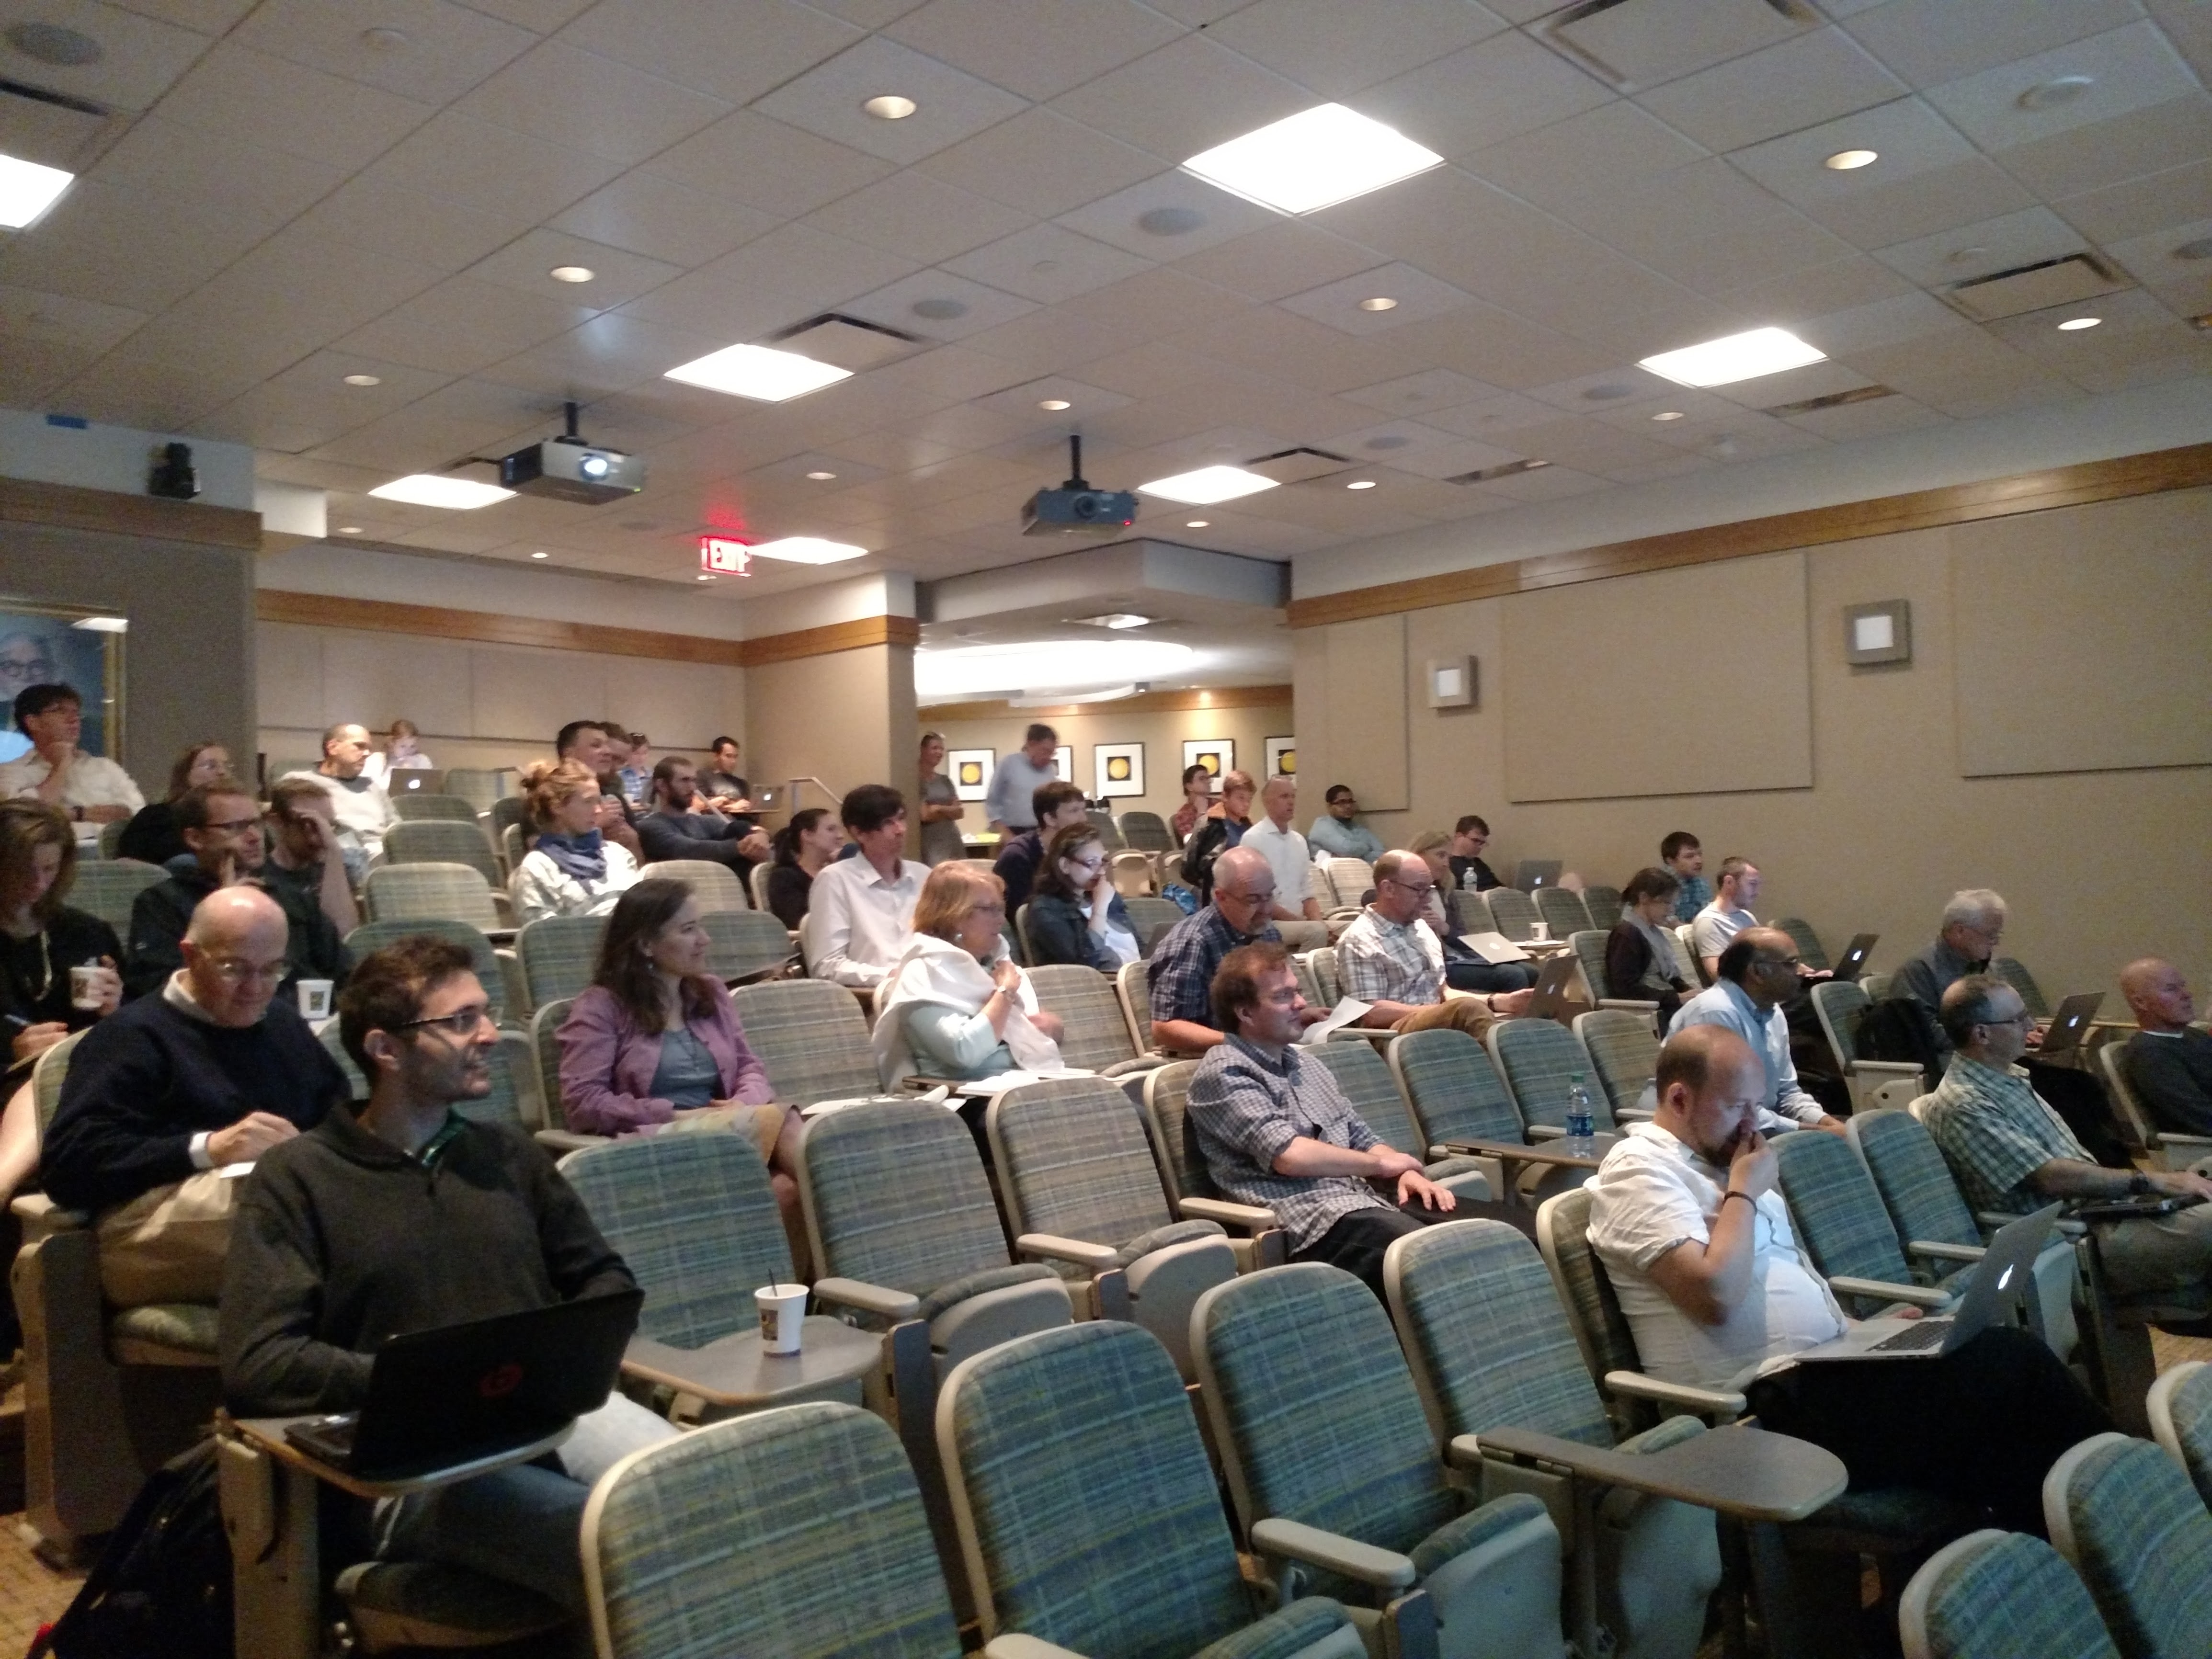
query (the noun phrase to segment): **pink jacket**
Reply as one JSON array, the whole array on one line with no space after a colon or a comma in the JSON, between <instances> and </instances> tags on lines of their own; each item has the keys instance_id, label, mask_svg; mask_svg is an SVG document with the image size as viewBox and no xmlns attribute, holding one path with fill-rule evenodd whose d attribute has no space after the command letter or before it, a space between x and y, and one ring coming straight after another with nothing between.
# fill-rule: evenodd
<instances>
[{"instance_id":1,"label":"pink jacket","mask_svg":"<svg viewBox=\"0 0 2212 1659\"><path fill-rule=\"evenodd\" d=\"M568 1128L583 1133L616 1134L670 1121L675 1110L671 1103L649 1093L660 1059L660 1033L645 1033L608 990L592 986L580 995L558 1032L560 1085ZM745 1041L732 999L718 986L712 1012L687 1020L689 1030L710 1050L719 1066L722 1099L762 1104L774 1097L764 1066Z\"/></svg>"}]
</instances>

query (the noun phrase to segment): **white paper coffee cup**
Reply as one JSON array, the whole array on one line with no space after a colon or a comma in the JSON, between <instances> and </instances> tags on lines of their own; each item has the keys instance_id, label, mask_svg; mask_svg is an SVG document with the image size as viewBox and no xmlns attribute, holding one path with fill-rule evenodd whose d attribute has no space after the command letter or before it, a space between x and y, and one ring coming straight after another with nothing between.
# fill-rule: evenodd
<instances>
[{"instance_id":1,"label":"white paper coffee cup","mask_svg":"<svg viewBox=\"0 0 2212 1659\"><path fill-rule=\"evenodd\" d=\"M1550 937L1548 923L1540 921L1532 924L1531 939L1540 942L1548 941Z\"/></svg>"},{"instance_id":2,"label":"white paper coffee cup","mask_svg":"<svg viewBox=\"0 0 2212 1659\"><path fill-rule=\"evenodd\" d=\"M755 1297L759 1316L763 1351L772 1354L794 1354L800 1352L808 1286L797 1284L775 1284L756 1289Z\"/></svg>"},{"instance_id":3,"label":"white paper coffee cup","mask_svg":"<svg viewBox=\"0 0 2212 1659\"><path fill-rule=\"evenodd\" d=\"M72 1007L80 1010L95 1010L101 1006L103 1000L96 979L102 970L95 963L70 968L70 999Z\"/></svg>"},{"instance_id":4,"label":"white paper coffee cup","mask_svg":"<svg viewBox=\"0 0 2212 1659\"><path fill-rule=\"evenodd\" d=\"M299 1011L302 1018L309 1021L320 1021L330 1018L334 982L327 979L300 980L296 985Z\"/></svg>"}]
</instances>

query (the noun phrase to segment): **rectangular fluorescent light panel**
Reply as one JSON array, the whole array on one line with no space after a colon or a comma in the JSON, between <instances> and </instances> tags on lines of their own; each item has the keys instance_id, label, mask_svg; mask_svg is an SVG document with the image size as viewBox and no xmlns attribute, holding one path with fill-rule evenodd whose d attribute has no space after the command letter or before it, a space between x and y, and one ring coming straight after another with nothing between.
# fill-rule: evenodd
<instances>
[{"instance_id":1,"label":"rectangular fluorescent light panel","mask_svg":"<svg viewBox=\"0 0 2212 1659\"><path fill-rule=\"evenodd\" d=\"M1183 169L1230 192L1287 214L1304 214L1359 196L1441 165L1443 158L1388 127L1345 106L1333 103L1316 106L1203 152L1182 163Z\"/></svg>"},{"instance_id":2,"label":"rectangular fluorescent light panel","mask_svg":"<svg viewBox=\"0 0 2212 1659\"><path fill-rule=\"evenodd\" d=\"M89 616L76 620L70 624L73 629L95 632L121 634L128 631L129 623L127 617L114 616Z\"/></svg>"},{"instance_id":3,"label":"rectangular fluorescent light panel","mask_svg":"<svg viewBox=\"0 0 2212 1659\"><path fill-rule=\"evenodd\" d=\"M1735 382L1826 361L1826 354L1782 329L1769 326L1639 360L1638 367L1678 383L1695 387L1707 387Z\"/></svg>"},{"instance_id":4,"label":"rectangular fluorescent light panel","mask_svg":"<svg viewBox=\"0 0 2212 1659\"><path fill-rule=\"evenodd\" d=\"M664 377L717 392L766 402L781 402L793 398L851 376L852 370L793 353L752 344L734 345L667 371Z\"/></svg>"},{"instance_id":5,"label":"rectangular fluorescent light panel","mask_svg":"<svg viewBox=\"0 0 2212 1659\"><path fill-rule=\"evenodd\" d=\"M374 497L410 504L454 510L474 510L514 497L514 492L493 484L439 475L418 474L404 477L371 489L368 494Z\"/></svg>"},{"instance_id":6,"label":"rectangular fluorescent light panel","mask_svg":"<svg viewBox=\"0 0 2212 1659\"><path fill-rule=\"evenodd\" d=\"M793 537L751 545L747 550L754 557L765 557L809 565L824 565L866 556L869 550L860 546L837 543L817 537Z\"/></svg>"},{"instance_id":7,"label":"rectangular fluorescent light panel","mask_svg":"<svg viewBox=\"0 0 2212 1659\"><path fill-rule=\"evenodd\" d=\"M40 217L74 181L74 173L0 154L0 227L16 228L26 227Z\"/></svg>"},{"instance_id":8,"label":"rectangular fluorescent light panel","mask_svg":"<svg viewBox=\"0 0 2212 1659\"><path fill-rule=\"evenodd\" d=\"M1218 465L1138 485L1141 493L1185 504L1212 504L1232 500L1277 487L1277 481L1239 467Z\"/></svg>"}]
</instances>

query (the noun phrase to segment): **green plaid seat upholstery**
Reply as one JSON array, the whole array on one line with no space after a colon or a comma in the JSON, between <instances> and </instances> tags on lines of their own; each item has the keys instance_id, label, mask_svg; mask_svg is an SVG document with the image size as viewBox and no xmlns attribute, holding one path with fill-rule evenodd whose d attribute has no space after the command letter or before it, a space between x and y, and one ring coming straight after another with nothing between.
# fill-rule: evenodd
<instances>
[{"instance_id":1,"label":"green plaid seat upholstery","mask_svg":"<svg viewBox=\"0 0 2212 1659\"><path fill-rule=\"evenodd\" d=\"M1862 984L1832 981L1814 984L1809 991L1814 1007L1837 1062L1847 1070L1859 1057L1856 1052L1856 1032L1871 1001Z\"/></svg>"},{"instance_id":2,"label":"green plaid seat upholstery","mask_svg":"<svg viewBox=\"0 0 2212 1659\"><path fill-rule=\"evenodd\" d=\"M732 995L747 1041L766 1067L777 1099L799 1103L875 1094L882 1089L866 1018L851 991L823 981L794 978L739 987Z\"/></svg>"},{"instance_id":3,"label":"green plaid seat upholstery","mask_svg":"<svg viewBox=\"0 0 2212 1659\"><path fill-rule=\"evenodd\" d=\"M504 793L503 785L507 780L500 772L481 769L451 769L446 773L445 785L447 793L464 799L476 812L489 812Z\"/></svg>"},{"instance_id":4,"label":"green plaid seat upholstery","mask_svg":"<svg viewBox=\"0 0 2212 1659\"><path fill-rule=\"evenodd\" d=\"M1347 857L1330 857L1324 869L1327 884L1334 899L1334 905L1324 908L1354 909L1362 906L1365 894L1373 889L1375 882L1372 865L1364 860Z\"/></svg>"},{"instance_id":5,"label":"green plaid seat upholstery","mask_svg":"<svg viewBox=\"0 0 2212 1659\"><path fill-rule=\"evenodd\" d=\"M105 921L122 937L128 938L132 908L137 895L167 879L167 872L158 866L129 859L111 859L88 861L80 859L65 902Z\"/></svg>"},{"instance_id":6,"label":"green plaid seat upholstery","mask_svg":"<svg viewBox=\"0 0 2212 1659\"><path fill-rule=\"evenodd\" d=\"M2186 1470L2208 1505L2212 1505L2212 1365L2202 1361L2189 1361L2170 1368L2152 1389L2148 1404L2154 1434L2162 1447Z\"/></svg>"},{"instance_id":7,"label":"green plaid seat upholstery","mask_svg":"<svg viewBox=\"0 0 2212 1659\"><path fill-rule=\"evenodd\" d=\"M1048 1234L1116 1248L1173 1222L1143 1125L1122 1090L1103 1079L1068 1079L1039 1083L1009 1091L993 1101L986 1121L1012 1232Z\"/></svg>"},{"instance_id":8,"label":"green plaid seat upholstery","mask_svg":"<svg viewBox=\"0 0 2212 1659\"><path fill-rule=\"evenodd\" d=\"M1299 993L1309 1006L1325 1006L1310 959L1310 952L1300 952L1291 955L1291 961Z\"/></svg>"},{"instance_id":9,"label":"green plaid seat upholstery","mask_svg":"<svg viewBox=\"0 0 2212 1659\"><path fill-rule=\"evenodd\" d=\"M1800 1133L1776 1138L1779 1180L1796 1232L1824 1278L1853 1277L1904 1285L1913 1282L1893 1225L1871 1176L1848 1142L1831 1133ZM1877 1310L1870 1297L1850 1297L1859 1307L1846 1309L1862 1317Z\"/></svg>"},{"instance_id":10,"label":"green plaid seat upholstery","mask_svg":"<svg viewBox=\"0 0 2212 1659\"><path fill-rule=\"evenodd\" d=\"M1123 901L1142 955L1149 955L1154 938L1163 927L1170 927L1182 919L1184 912L1170 899L1149 896L1124 896Z\"/></svg>"},{"instance_id":11,"label":"green plaid seat upholstery","mask_svg":"<svg viewBox=\"0 0 2212 1659\"><path fill-rule=\"evenodd\" d=\"M1581 894L1562 888L1548 887L1539 890L1534 896L1539 917L1547 925L1553 939L1565 939L1574 933L1591 930L1595 921Z\"/></svg>"},{"instance_id":12,"label":"green plaid seat upholstery","mask_svg":"<svg viewBox=\"0 0 2212 1659\"><path fill-rule=\"evenodd\" d=\"M646 864L640 871L640 879L663 878L678 880L688 885L702 913L746 911L751 908L742 880L728 865L705 860L669 860Z\"/></svg>"},{"instance_id":13,"label":"green plaid seat upholstery","mask_svg":"<svg viewBox=\"0 0 2212 1659\"><path fill-rule=\"evenodd\" d=\"M1620 889L1601 885L1586 885L1583 896L1591 926L1601 931L1609 931L1612 926L1620 920L1624 901Z\"/></svg>"},{"instance_id":14,"label":"green plaid seat upholstery","mask_svg":"<svg viewBox=\"0 0 2212 1659\"><path fill-rule=\"evenodd\" d=\"M384 842L386 864L459 863L476 870L489 884L498 884L500 875L490 842L471 813L468 823L434 820L397 823L387 833Z\"/></svg>"},{"instance_id":15,"label":"green plaid seat upholstery","mask_svg":"<svg viewBox=\"0 0 2212 1659\"><path fill-rule=\"evenodd\" d=\"M1112 980L1083 964L1059 963L1032 968L1027 970L1041 1008L1060 1017L1065 1030L1059 1045L1065 1066L1097 1071L1136 1059L1137 1051Z\"/></svg>"},{"instance_id":16,"label":"green plaid seat upholstery","mask_svg":"<svg viewBox=\"0 0 2212 1659\"><path fill-rule=\"evenodd\" d=\"M1576 958L1593 1003L1611 994L1605 975L1605 955L1609 933L1585 927L1577 929L1564 935Z\"/></svg>"},{"instance_id":17,"label":"green plaid seat upholstery","mask_svg":"<svg viewBox=\"0 0 2212 1659\"><path fill-rule=\"evenodd\" d=\"M1336 951L1332 946L1318 948L1306 954L1306 960L1318 994L1318 1006L1332 1009L1344 996Z\"/></svg>"},{"instance_id":18,"label":"green plaid seat upholstery","mask_svg":"<svg viewBox=\"0 0 2212 1659\"><path fill-rule=\"evenodd\" d=\"M763 1164L749 1135L688 1133L627 1138L572 1152L561 1160L561 1170L610 1244L619 1253L647 1295L638 1325L641 1334L691 1350L756 1326L753 1286L790 1282L793 1264Z\"/></svg>"},{"instance_id":19,"label":"green plaid seat upholstery","mask_svg":"<svg viewBox=\"0 0 2212 1659\"><path fill-rule=\"evenodd\" d=\"M95 847L79 848L79 856L82 860L112 860L117 857L123 833L129 820L118 820L102 826Z\"/></svg>"},{"instance_id":20,"label":"green plaid seat upholstery","mask_svg":"<svg viewBox=\"0 0 2212 1659\"><path fill-rule=\"evenodd\" d=\"M2063 1559L2039 1538L1985 1528L1956 1540L1931 1557L1911 1578L1900 1603L1900 1628L1906 1659L2119 1659L2086 1587Z\"/></svg>"},{"instance_id":21,"label":"green plaid seat upholstery","mask_svg":"<svg viewBox=\"0 0 2212 1659\"><path fill-rule=\"evenodd\" d=\"M1613 1128L1609 1097L1591 1073L1587 1054L1567 1027L1550 1019L1516 1018L1495 1022L1486 1036L1492 1059L1524 1122L1563 1127L1566 1115L1566 1097L1573 1078L1581 1076L1592 1103L1594 1121L1601 1132Z\"/></svg>"},{"instance_id":22,"label":"green plaid seat upholstery","mask_svg":"<svg viewBox=\"0 0 2212 1659\"><path fill-rule=\"evenodd\" d=\"M1149 852L1168 852L1175 850L1176 842L1164 819L1158 813L1143 811L1133 811L1118 815L1118 826L1124 845L1130 849Z\"/></svg>"},{"instance_id":23,"label":"green plaid seat upholstery","mask_svg":"<svg viewBox=\"0 0 2212 1659\"><path fill-rule=\"evenodd\" d=\"M1425 1158L1425 1146L1386 1062L1371 1043L1360 1041L1325 1043L1303 1051L1304 1061L1327 1066L1358 1115L1388 1146ZM1477 1159L1455 1157L1425 1163L1424 1171L1431 1180L1452 1186L1462 1198L1482 1200L1491 1196L1486 1182L1479 1188L1458 1179L1480 1167Z\"/></svg>"},{"instance_id":24,"label":"green plaid seat upholstery","mask_svg":"<svg viewBox=\"0 0 2212 1659\"><path fill-rule=\"evenodd\" d=\"M501 859L510 878L526 854L522 825L510 823L498 831Z\"/></svg>"},{"instance_id":25,"label":"green plaid seat upholstery","mask_svg":"<svg viewBox=\"0 0 2212 1659\"><path fill-rule=\"evenodd\" d=\"M1576 1017L1573 1029L1589 1058L1591 1068L1617 1121L1624 1110L1633 1109L1654 1079L1661 1044L1647 1018L1624 1009L1595 1009Z\"/></svg>"},{"instance_id":26,"label":"green plaid seat upholstery","mask_svg":"<svg viewBox=\"0 0 2212 1659\"><path fill-rule=\"evenodd\" d=\"M466 922L483 930L501 926L489 880L483 870L469 861L389 863L368 872L361 889L364 909L370 921L399 921L444 918ZM436 830L454 827L434 823L410 827ZM392 834L411 826L399 825Z\"/></svg>"},{"instance_id":27,"label":"green plaid seat upholstery","mask_svg":"<svg viewBox=\"0 0 2212 1659\"><path fill-rule=\"evenodd\" d=\"M391 795L393 810L401 822L440 821L462 823L474 826L479 823L478 808L469 800L456 794L399 791Z\"/></svg>"},{"instance_id":28,"label":"green plaid seat upholstery","mask_svg":"<svg viewBox=\"0 0 2212 1659\"><path fill-rule=\"evenodd\" d=\"M2007 957L1996 957L1991 960L1990 969L2021 995L2026 1012L2038 1020L2050 1018L2051 1012L2051 1005L2034 978L2024 964L2016 959Z\"/></svg>"},{"instance_id":29,"label":"green plaid seat upholstery","mask_svg":"<svg viewBox=\"0 0 2212 1659\"><path fill-rule=\"evenodd\" d=\"M500 959L488 938L477 928L465 921L446 918L420 918L410 921L379 921L362 923L346 936L344 943L355 963L371 952L408 937L427 934L459 944L470 951L474 971L486 993L494 1020L504 1020L506 982Z\"/></svg>"},{"instance_id":30,"label":"green plaid seat upholstery","mask_svg":"<svg viewBox=\"0 0 2212 1659\"><path fill-rule=\"evenodd\" d=\"M1541 918L1534 902L1525 893L1511 887L1492 888L1480 896L1488 904L1493 928L1510 940L1523 941L1532 938L1534 924Z\"/></svg>"},{"instance_id":31,"label":"green plaid seat upholstery","mask_svg":"<svg viewBox=\"0 0 2212 1659\"><path fill-rule=\"evenodd\" d=\"M1299 1656L1335 1631L1350 1641L1321 1651L1362 1652L1344 1609L1328 1601L1303 1601L1253 1626L1262 1604L1240 1576L1235 1547L1182 1379L1159 1345L1133 1326L1102 1320L1038 1334L1001 1345L965 1362L949 1380L939 1432L984 1635L1020 1632L1084 1654L1125 1659L1182 1659L1191 1654ZM1210 1645L1240 1633L1267 1640Z\"/></svg>"},{"instance_id":32,"label":"green plaid seat upholstery","mask_svg":"<svg viewBox=\"0 0 2212 1659\"><path fill-rule=\"evenodd\" d=\"M318 1033L319 1040L337 1063L348 1081L349 1091L349 1098L356 1103L368 1101L370 1091L368 1080L343 1044L338 1020L332 1018L323 1024Z\"/></svg>"},{"instance_id":33,"label":"green plaid seat upholstery","mask_svg":"<svg viewBox=\"0 0 2212 1659\"><path fill-rule=\"evenodd\" d=\"M41 1137L48 1128L59 1104L70 1055L84 1033L74 1032L40 1053L33 1065L33 1105Z\"/></svg>"},{"instance_id":34,"label":"green plaid seat upholstery","mask_svg":"<svg viewBox=\"0 0 2212 1659\"><path fill-rule=\"evenodd\" d=\"M2043 1502L2052 1544L2082 1577L2123 1659L2199 1659L2212 1652L2212 1515L2183 1470L2152 1443L2113 1433L2094 1437L2063 1454L2045 1478Z\"/></svg>"},{"instance_id":35,"label":"green plaid seat upholstery","mask_svg":"<svg viewBox=\"0 0 2212 1659\"><path fill-rule=\"evenodd\" d=\"M1631 1329L1609 1280L1588 1238L1591 1200L1587 1190L1577 1187L1547 1199L1537 1212L1537 1241L1589 1376L1598 1380L1612 1370L1641 1370L1641 1363ZM1617 1437L1624 1438L1658 1420L1652 1407L1626 1396L1607 1396L1607 1409L1614 1422Z\"/></svg>"},{"instance_id":36,"label":"green plaid seat upholstery","mask_svg":"<svg viewBox=\"0 0 2212 1659\"><path fill-rule=\"evenodd\" d=\"M1857 1147L1900 1239L1979 1247L1984 1240L1940 1151L1924 1127L1906 1110L1887 1110L1854 1114L1848 1125L1851 1142Z\"/></svg>"},{"instance_id":37,"label":"green plaid seat upholstery","mask_svg":"<svg viewBox=\"0 0 2212 1659\"><path fill-rule=\"evenodd\" d=\"M118 1364L191 1364L212 1363L218 1351L218 1308L213 1304L153 1304L119 1310L110 1317L107 1327L110 1346Z\"/></svg>"},{"instance_id":38,"label":"green plaid seat upholstery","mask_svg":"<svg viewBox=\"0 0 2212 1659\"><path fill-rule=\"evenodd\" d=\"M1480 1042L1465 1032L1446 1028L1413 1032L1401 1036L1389 1046L1387 1060L1424 1134L1424 1148L1461 1138L1518 1143L1525 1137L1523 1122Z\"/></svg>"},{"instance_id":39,"label":"green plaid seat upholstery","mask_svg":"<svg viewBox=\"0 0 2212 1659\"><path fill-rule=\"evenodd\" d=\"M495 831L502 831L510 825L520 827L526 836L532 833L526 800L520 795L504 793L489 806L489 823Z\"/></svg>"},{"instance_id":40,"label":"green plaid seat upholstery","mask_svg":"<svg viewBox=\"0 0 2212 1659\"><path fill-rule=\"evenodd\" d=\"M558 1129L566 1128L566 1114L561 1081L558 1031L573 1006L574 998L564 998L539 1006L531 1016L530 1036L547 1127Z\"/></svg>"},{"instance_id":41,"label":"green plaid seat upholstery","mask_svg":"<svg viewBox=\"0 0 2212 1659\"><path fill-rule=\"evenodd\" d=\"M854 1406L817 1401L739 1417L657 1444L619 1465L596 1489L582 1522L585 1577L599 1652L613 1659L723 1659L734 1655L775 1655L793 1659L960 1659L962 1646L916 1481L895 1433L878 1418Z\"/></svg>"},{"instance_id":42,"label":"green plaid seat upholstery","mask_svg":"<svg viewBox=\"0 0 2212 1659\"><path fill-rule=\"evenodd\" d=\"M1798 917L1784 917L1773 925L1789 936L1800 958L1806 966L1819 970L1826 970L1832 967L1832 961L1818 935L1808 922Z\"/></svg>"},{"instance_id":43,"label":"green plaid seat upholstery","mask_svg":"<svg viewBox=\"0 0 2212 1659\"><path fill-rule=\"evenodd\" d=\"M746 908L704 910L701 919L709 938L708 970L726 981L744 979L780 969L794 957L795 951L788 933L775 915Z\"/></svg>"},{"instance_id":44,"label":"green plaid seat upholstery","mask_svg":"<svg viewBox=\"0 0 2212 1659\"><path fill-rule=\"evenodd\" d=\"M1155 1155L1171 1201L1188 1197L1218 1197L1194 1137L1185 1127L1188 1086L1199 1061L1175 1061L1146 1074L1144 1091L1145 1109Z\"/></svg>"},{"instance_id":45,"label":"green plaid seat upholstery","mask_svg":"<svg viewBox=\"0 0 2212 1659\"><path fill-rule=\"evenodd\" d=\"M1126 846L1120 829L1112 813L1105 808L1090 808L1086 813L1086 822L1098 833L1103 850L1109 854L1124 849Z\"/></svg>"},{"instance_id":46,"label":"green plaid seat upholstery","mask_svg":"<svg viewBox=\"0 0 2212 1659\"><path fill-rule=\"evenodd\" d=\"M1146 960L1140 957L1137 962L1123 964L1115 977L1116 993L1127 1018L1135 1032L1141 1052L1152 1050L1152 1022L1149 1009L1149 969Z\"/></svg>"},{"instance_id":47,"label":"green plaid seat upholstery","mask_svg":"<svg viewBox=\"0 0 2212 1659\"><path fill-rule=\"evenodd\" d=\"M533 1008L562 999L573 999L592 984L599 948L607 922L605 916L548 916L529 922L517 934L517 949L524 983Z\"/></svg>"}]
</instances>

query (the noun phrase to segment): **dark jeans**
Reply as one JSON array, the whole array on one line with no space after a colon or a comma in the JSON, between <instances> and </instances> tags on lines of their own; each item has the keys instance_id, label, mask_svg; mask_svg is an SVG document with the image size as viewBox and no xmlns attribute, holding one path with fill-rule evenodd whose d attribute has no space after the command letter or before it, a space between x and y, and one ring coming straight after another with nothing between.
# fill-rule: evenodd
<instances>
[{"instance_id":1,"label":"dark jeans","mask_svg":"<svg viewBox=\"0 0 2212 1659\"><path fill-rule=\"evenodd\" d=\"M1365 1208L1344 1215L1315 1243L1291 1254L1291 1261L1322 1261L1358 1276L1387 1307L1383 1273L1384 1258L1393 1242L1428 1224L1479 1218L1507 1221L1528 1233L1533 1230L1529 1212L1494 1203L1461 1201L1450 1211L1427 1208L1417 1200L1405 1205Z\"/></svg>"},{"instance_id":2,"label":"dark jeans","mask_svg":"<svg viewBox=\"0 0 2212 1659\"><path fill-rule=\"evenodd\" d=\"M2049 1468L2064 1450L2085 1438L2112 1428L2112 1421L2040 1340L2017 1328L2000 1327L1985 1331L1948 1358L1922 1360L1865 1360L1801 1364L1753 1382L1746 1396L1761 1426L1820 1444L1844 1462L1852 1490L1907 1486L1988 1509L1996 1527L2045 1536L2039 1489Z\"/></svg>"},{"instance_id":3,"label":"dark jeans","mask_svg":"<svg viewBox=\"0 0 2212 1659\"><path fill-rule=\"evenodd\" d=\"M1510 993L1534 986L1537 971L1532 964L1519 963L1489 964L1474 959L1448 959L1445 969L1446 983L1453 989L1474 993Z\"/></svg>"}]
</instances>

